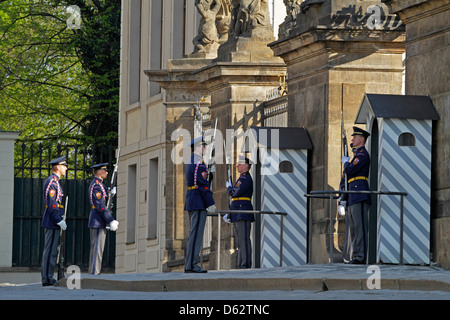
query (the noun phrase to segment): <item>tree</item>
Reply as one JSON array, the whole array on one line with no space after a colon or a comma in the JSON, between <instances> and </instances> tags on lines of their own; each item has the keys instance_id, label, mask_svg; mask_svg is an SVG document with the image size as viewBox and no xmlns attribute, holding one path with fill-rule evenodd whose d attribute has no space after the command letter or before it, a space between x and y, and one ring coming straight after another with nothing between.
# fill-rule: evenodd
<instances>
[{"instance_id":1,"label":"tree","mask_svg":"<svg viewBox=\"0 0 450 320\"><path fill-rule=\"evenodd\" d=\"M0 129L22 131L21 139L25 141L56 141L70 143L117 145L120 55L120 0L66 1L26 0L0 1ZM75 12L66 9L75 7L81 18L81 24L71 28L68 20Z\"/></svg>"}]
</instances>

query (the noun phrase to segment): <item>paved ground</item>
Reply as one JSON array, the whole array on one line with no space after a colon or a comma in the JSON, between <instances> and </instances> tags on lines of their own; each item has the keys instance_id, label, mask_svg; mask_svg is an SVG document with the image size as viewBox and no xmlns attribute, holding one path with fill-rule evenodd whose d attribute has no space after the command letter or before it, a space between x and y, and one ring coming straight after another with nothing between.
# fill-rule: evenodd
<instances>
[{"instance_id":1,"label":"paved ground","mask_svg":"<svg viewBox=\"0 0 450 320\"><path fill-rule=\"evenodd\" d=\"M97 276L82 274L79 279L68 274L68 281L62 281L58 287L41 287L38 279L29 275L12 274L0 273L0 299L5 300L28 299L81 300L106 299L139 300L143 299L156 300L227 300L230 296L234 300L251 300L344 299L393 299L450 300L450 272L436 267L383 265L369 266L359 265L330 264L332 265L311 265L265 269L210 271L205 274L164 273L128 274L108 274ZM82 290L71 290L67 287L78 287Z\"/></svg>"}]
</instances>

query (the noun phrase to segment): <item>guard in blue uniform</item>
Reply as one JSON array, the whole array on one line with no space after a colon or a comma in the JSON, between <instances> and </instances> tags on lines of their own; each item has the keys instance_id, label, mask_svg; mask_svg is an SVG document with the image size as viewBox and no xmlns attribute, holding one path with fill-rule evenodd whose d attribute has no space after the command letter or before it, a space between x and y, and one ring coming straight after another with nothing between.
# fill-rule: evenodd
<instances>
[{"instance_id":1,"label":"guard in blue uniform","mask_svg":"<svg viewBox=\"0 0 450 320\"><path fill-rule=\"evenodd\" d=\"M248 158L240 157L236 166L240 176L233 187L230 180L226 182L227 191L231 198L231 203L230 210L253 210L252 202L253 188L253 181L249 172L251 165ZM251 224L254 220L254 215L246 213L231 213L233 214L223 216L226 222L231 221L235 227L235 238L237 239L238 257L238 267L242 269L251 268L252 264L252 247L250 238L251 232Z\"/></svg>"},{"instance_id":2,"label":"guard in blue uniform","mask_svg":"<svg viewBox=\"0 0 450 320\"><path fill-rule=\"evenodd\" d=\"M100 275L101 268L107 228L112 231L116 231L119 223L114 219L106 205L108 196L103 180L107 178L108 172L107 167L108 163L102 163L90 167L92 168L94 177L89 188L89 196L91 207L88 224L88 228L90 229L90 242L89 274Z\"/></svg>"},{"instance_id":3,"label":"guard in blue uniform","mask_svg":"<svg viewBox=\"0 0 450 320\"><path fill-rule=\"evenodd\" d=\"M361 264L365 263L367 258L368 238L368 208L371 203L369 194L349 194L348 201L348 221L350 229L353 230L352 247L353 250L351 264ZM365 143L370 135L367 131L357 127L353 127L352 142L354 157L350 162L348 157L342 157L342 163L344 163L344 172L347 176L348 191L369 191L368 179L370 163L370 157L365 147Z\"/></svg>"},{"instance_id":4,"label":"guard in blue uniform","mask_svg":"<svg viewBox=\"0 0 450 320\"><path fill-rule=\"evenodd\" d=\"M66 174L67 170L67 164L65 160L65 156L53 160L49 163L52 167L52 174L44 181L44 193L45 209L42 221L41 227L45 229L45 233L44 248L41 266L41 277L43 286L49 286L53 285L57 282L54 278L54 272L57 261L57 257L60 234L60 230L66 230L67 226L65 221L63 220L64 212L64 208L62 200L64 195L60 183L60 178Z\"/></svg>"},{"instance_id":5,"label":"guard in blue uniform","mask_svg":"<svg viewBox=\"0 0 450 320\"><path fill-rule=\"evenodd\" d=\"M200 249L202 244L205 222L206 222L207 212L214 213L216 210L215 203L208 179L208 172L207 167L203 160L203 156L206 144L201 137L191 141L192 156L189 164L186 165L185 174L185 178L187 187L187 191L185 205L185 210L188 211L190 223L189 237L185 255L185 273L204 273L208 271L200 268L198 265Z\"/></svg>"}]
</instances>

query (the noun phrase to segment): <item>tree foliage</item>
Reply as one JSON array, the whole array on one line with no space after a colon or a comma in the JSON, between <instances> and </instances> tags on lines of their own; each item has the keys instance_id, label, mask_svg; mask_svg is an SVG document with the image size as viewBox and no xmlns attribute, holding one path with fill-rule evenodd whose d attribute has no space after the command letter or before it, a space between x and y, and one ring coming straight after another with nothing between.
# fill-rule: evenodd
<instances>
[{"instance_id":1,"label":"tree foliage","mask_svg":"<svg viewBox=\"0 0 450 320\"><path fill-rule=\"evenodd\" d=\"M26 141L56 141L65 143L102 144L117 144L120 55L120 0L64 1L28 0L0 1L0 130L22 131L20 139ZM79 9L81 24L71 29L67 21L74 12L66 9L74 5Z\"/></svg>"}]
</instances>

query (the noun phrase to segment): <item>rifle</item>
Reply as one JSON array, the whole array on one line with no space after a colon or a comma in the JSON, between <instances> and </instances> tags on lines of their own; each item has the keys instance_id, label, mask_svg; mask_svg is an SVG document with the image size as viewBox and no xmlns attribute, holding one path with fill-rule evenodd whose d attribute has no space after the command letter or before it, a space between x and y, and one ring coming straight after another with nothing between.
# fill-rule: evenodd
<instances>
[{"instance_id":1,"label":"rifle","mask_svg":"<svg viewBox=\"0 0 450 320\"><path fill-rule=\"evenodd\" d=\"M118 168L119 159L120 153L120 147L117 151L116 159L116 163L115 163L113 172L111 180L110 188L108 196L107 207L108 210L110 211L112 207L112 199L116 192L112 193L113 189L116 188L116 179Z\"/></svg>"},{"instance_id":2,"label":"rifle","mask_svg":"<svg viewBox=\"0 0 450 320\"><path fill-rule=\"evenodd\" d=\"M215 127L213 137L211 143L211 149L209 158L208 163L208 175L207 179L210 184L213 178L212 174L211 176L212 160L214 156L215 158L215 143L217 130L217 126L218 118L216 118L215 125ZM211 184L210 187L211 189Z\"/></svg>"},{"instance_id":3,"label":"rifle","mask_svg":"<svg viewBox=\"0 0 450 320\"><path fill-rule=\"evenodd\" d=\"M230 162L231 162L227 153L225 141L223 142L224 146L225 158L227 170L227 181L230 181L232 185L233 183L232 184L231 170L231 166ZM230 200L230 205L231 203L231 197ZM230 197L229 194L228 196Z\"/></svg>"},{"instance_id":4,"label":"rifle","mask_svg":"<svg viewBox=\"0 0 450 320\"><path fill-rule=\"evenodd\" d=\"M342 135L343 151L343 155L348 158L348 148L347 144L346 131L344 128L344 85L342 82L341 87L341 129ZM347 175L343 172L344 178L344 191L348 191ZM348 199L348 194L346 193L344 194L340 194L340 201L347 201Z\"/></svg>"},{"instance_id":5,"label":"rifle","mask_svg":"<svg viewBox=\"0 0 450 320\"><path fill-rule=\"evenodd\" d=\"M348 148L347 143L346 132L344 129L342 138L343 140L343 144L344 156L348 157ZM343 173L344 177L344 191L348 191L347 173ZM347 201L348 199L348 195L346 192L345 194L341 194L340 199L341 197L341 201Z\"/></svg>"},{"instance_id":6,"label":"rifle","mask_svg":"<svg viewBox=\"0 0 450 320\"><path fill-rule=\"evenodd\" d=\"M65 232L61 227L60 232L60 239L58 247L58 251L57 264L58 268L57 273L57 279L58 281L64 278L65 278L64 268L65 252ZM68 201L68 196L66 196L65 203L63 219L64 221L66 220Z\"/></svg>"}]
</instances>

